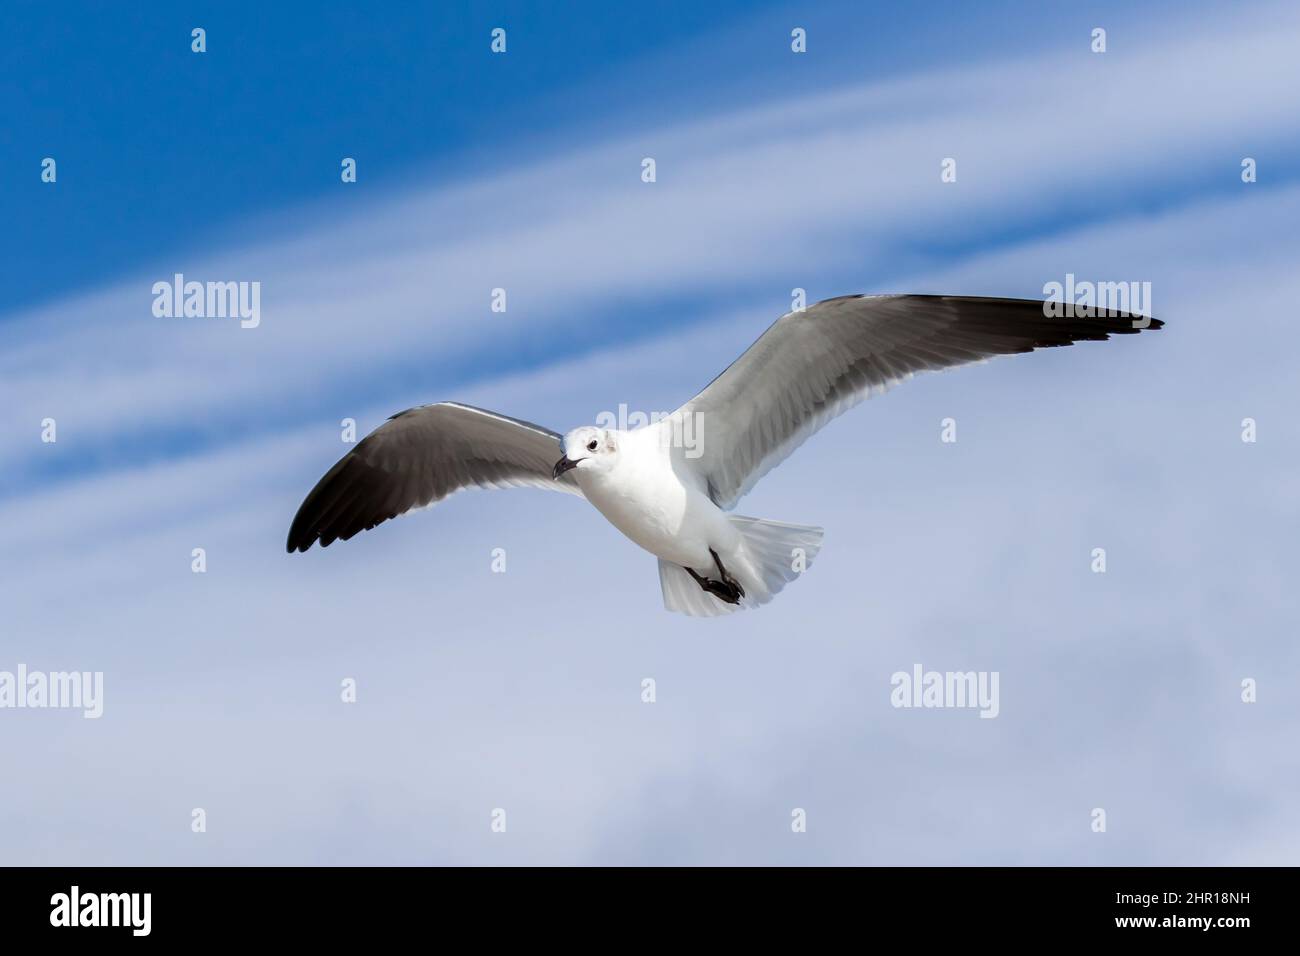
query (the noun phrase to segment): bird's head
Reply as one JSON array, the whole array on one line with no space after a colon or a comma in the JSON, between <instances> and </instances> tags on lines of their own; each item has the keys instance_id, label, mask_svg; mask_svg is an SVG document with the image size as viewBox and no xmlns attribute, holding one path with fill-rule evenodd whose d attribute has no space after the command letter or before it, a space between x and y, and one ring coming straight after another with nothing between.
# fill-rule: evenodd
<instances>
[{"instance_id":1,"label":"bird's head","mask_svg":"<svg viewBox=\"0 0 1300 956\"><path fill-rule=\"evenodd\" d=\"M607 471L617 459L617 442L615 434L612 430L589 426L582 426L567 433L560 442L565 455L554 465L553 477L557 479L568 470L580 468L581 472L588 474Z\"/></svg>"}]
</instances>

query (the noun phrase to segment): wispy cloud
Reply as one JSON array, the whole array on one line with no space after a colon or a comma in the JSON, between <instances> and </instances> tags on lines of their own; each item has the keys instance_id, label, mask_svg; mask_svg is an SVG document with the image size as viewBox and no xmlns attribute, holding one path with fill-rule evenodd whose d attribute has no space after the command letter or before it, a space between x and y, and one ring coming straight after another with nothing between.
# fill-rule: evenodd
<instances>
[{"instance_id":1,"label":"wispy cloud","mask_svg":"<svg viewBox=\"0 0 1300 956\"><path fill-rule=\"evenodd\" d=\"M219 442L223 435L201 423L226 422L229 436L306 421L325 395L344 401L426 397L436 381L454 383L555 359L611 334L626 341L693 320L688 303L745 291L767 316L780 313L794 284L833 295L979 253L992 236L1035 234L1111 217L1136 193L1172 205L1193 200L1211 182L1230 188L1240 155L1292 143L1300 92L1300 67L1287 53L1297 29L1294 11L1279 8L1276 18L1210 26L1177 42L1127 55L1056 49L1015 62L944 71L764 105L739 114L695 118L615 142L587 141L558 156L525 158L517 170L403 194L340 220L324 205L291 214L297 230L204 258L179 257L104 291L46 307L7 325L7 347L0 354L0 398L16 437L50 414L78 433L83 449L176 431ZM265 321L257 330L239 330L233 322L153 318L151 284L178 272L195 279L261 281ZM48 449L10 438L18 473ZM650 186L638 180L642 155L656 157L660 181ZM939 183L939 160L958 160L958 183ZM489 312L490 292L505 287L509 312Z\"/></svg>"}]
</instances>

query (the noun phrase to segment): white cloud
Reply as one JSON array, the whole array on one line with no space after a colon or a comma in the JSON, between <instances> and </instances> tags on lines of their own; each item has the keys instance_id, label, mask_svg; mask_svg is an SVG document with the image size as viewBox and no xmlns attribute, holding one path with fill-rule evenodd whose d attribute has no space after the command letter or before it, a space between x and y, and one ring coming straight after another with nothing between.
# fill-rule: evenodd
<instances>
[{"instance_id":1,"label":"white cloud","mask_svg":"<svg viewBox=\"0 0 1300 956\"><path fill-rule=\"evenodd\" d=\"M834 293L867 287L940 258L933 250L983 244L990 220L1005 232L1124 208L1123 196L1173 187L1212 164L1234 183L1238 155L1290 141L1300 98L1300 65L1289 55L1298 15L1283 7L1274 18L1208 23L1198 33L1124 57L1050 51L1015 62L958 69L819 94L645 132L632 139L581 144L565 154L521 160L519 169L397 196L340 221L325 204L288 214L270 240L202 258L177 257L114 287L55 303L9 322L11 341L0 355L0 403L19 438L46 415L102 446L165 428L189 430L223 420L243 430L309 418L322 395L383 398L410 393L416 369L436 370L440 379L465 379L495 341L507 340L544 359L554 343L629 333L629 323L611 320L633 309L649 318L665 303L732 293L741 282L769 297L771 314L779 313L793 284ZM150 284L177 271L191 277L262 281L264 323L256 331L207 320L154 319ZM643 148L657 154L661 181L649 187L637 179ZM9 444L20 465L48 450L11 436ZM947 155L959 159L959 182L939 184L938 162ZM488 312L489 292L506 287L511 309L505 316Z\"/></svg>"}]
</instances>

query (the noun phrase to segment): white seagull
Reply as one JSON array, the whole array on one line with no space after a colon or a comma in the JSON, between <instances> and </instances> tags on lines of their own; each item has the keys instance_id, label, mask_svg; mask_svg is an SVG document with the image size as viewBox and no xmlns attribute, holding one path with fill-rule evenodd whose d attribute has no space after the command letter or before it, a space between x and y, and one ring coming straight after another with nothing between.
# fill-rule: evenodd
<instances>
[{"instance_id":1,"label":"white seagull","mask_svg":"<svg viewBox=\"0 0 1300 956\"><path fill-rule=\"evenodd\" d=\"M764 604L812 563L821 545L823 529L728 514L760 478L833 417L921 371L938 370L1011 354L1162 327L1157 319L1120 313L1050 317L1039 300L923 295L855 296L833 298L779 318L745 353L684 406L658 422L632 430L582 426L562 435L537 425L458 403L429 404L398 413L360 442L322 477L300 506L286 539L289 553L342 540L416 508L428 506L465 487L540 486L582 495L627 537L657 558L665 608L696 616L713 616Z\"/></svg>"}]
</instances>

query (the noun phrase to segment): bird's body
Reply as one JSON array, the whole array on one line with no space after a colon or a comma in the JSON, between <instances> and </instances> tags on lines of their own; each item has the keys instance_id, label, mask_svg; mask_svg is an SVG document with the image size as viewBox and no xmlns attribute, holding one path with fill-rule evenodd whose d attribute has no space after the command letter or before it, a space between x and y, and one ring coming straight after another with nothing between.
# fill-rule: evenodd
<instances>
[{"instance_id":1,"label":"bird's body","mask_svg":"<svg viewBox=\"0 0 1300 956\"><path fill-rule=\"evenodd\" d=\"M1033 300L904 295L839 297L782 317L721 375L668 418L632 431L582 426L562 436L541 426L452 402L423 406L395 415L334 465L305 499L289 531L288 551L306 550L317 540L323 547L468 486L536 485L582 495L620 532L657 558L665 606L695 616L711 616L765 603L809 567L821 547L822 529L727 513L755 482L825 423L857 403L923 371L942 369L1010 354L1161 327L1159 320L1120 313L1055 315ZM679 439L686 433L700 437L688 446Z\"/></svg>"},{"instance_id":2,"label":"bird's body","mask_svg":"<svg viewBox=\"0 0 1300 956\"><path fill-rule=\"evenodd\" d=\"M577 481L587 499L609 522L640 547L662 559L698 570L711 568L710 548L734 548L737 535L724 514L707 496L688 471L684 478L673 469L672 448L664 441L659 423L628 431L607 430L618 451L616 463L609 470L576 469Z\"/></svg>"},{"instance_id":3,"label":"bird's body","mask_svg":"<svg viewBox=\"0 0 1300 956\"><path fill-rule=\"evenodd\" d=\"M664 421L630 431L607 430L608 441L618 449L615 463L607 470L576 468L577 482L585 497L617 529L637 545L669 564L691 569L703 576L715 573L713 554L718 554L727 570L752 588L758 585L756 573L741 547L742 537L726 514L709 497L692 470L675 466L676 452Z\"/></svg>"}]
</instances>

